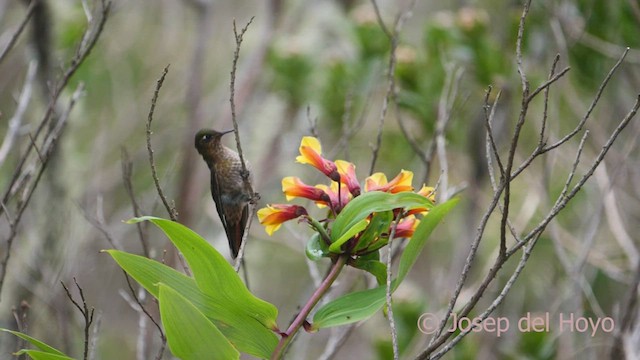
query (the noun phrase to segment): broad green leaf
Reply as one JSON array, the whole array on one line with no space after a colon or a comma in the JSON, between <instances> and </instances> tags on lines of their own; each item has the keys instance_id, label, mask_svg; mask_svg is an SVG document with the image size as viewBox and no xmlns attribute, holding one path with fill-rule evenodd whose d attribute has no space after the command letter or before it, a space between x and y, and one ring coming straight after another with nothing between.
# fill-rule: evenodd
<instances>
[{"instance_id":1,"label":"broad green leaf","mask_svg":"<svg viewBox=\"0 0 640 360\"><path fill-rule=\"evenodd\" d=\"M379 251L371 251L373 252L369 252L363 255L359 255L358 258L358 259L367 260L380 260L380 255Z\"/></svg>"},{"instance_id":2,"label":"broad green leaf","mask_svg":"<svg viewBox=\"0 0 640 360\"><path fill-rule=\"evenodd\" d=\"M358 233L362 231L367 227L368 223L367 219L362 219L362 220L353 225L350 229L343 233L343 235L332 243L329 247L329 251L335 253L341 253L340 247L346 242Z\"/></svg>"},{"instance_id":3,"label":"broad green leaf","mask_svg":"<svg viewBox=\"0 0 640 360\"><path fill-rule=\"evenodd\" d=\"M376 251L380 249L388 244L388 238L386 237L379 237L373 242L371 242L366 250L368 252L372 251Z\"/></svg>"},{"instance_id":4,"label":"broad green leaf","mask_svg":"<svg viewBox=\"0 0 640 360\"><path fill-rule=\"evenodd\" d=\"M38 350L22 349L15 353L15 355L21 355L25 354L29 356L32 360L75 360L75 359L64 355L60 355L47 352Z\"/></svg>"},{"instance_id":5,"label":"broad green leaf","mask_svg":"<svg viewBox=\"0 0 640 360\"><path fill-rule=\"evenodd\" d=\"M173 221L152 217L142 217L130 220L130 222L150 221L161 229L181 252L192 270L194 279L202 292L210 296L216 300L220 298L232 299L237 308L248 313L263 324L267 329L277 329L276 321L278 312L275 306L253 295L247 288L233 268L218 252L199 235L183 225Z\"/></svg>"},{"instance_id":6,"label":"broad green leaf","mask_svg":"<svg viewBox=\"0 0 640 360\"><path fill-rule=\"evenodd\" d=\"M376 212L372 218L369 225L365 231L360 237L357 245L353 252L358 252L359 250L366 249L374 240L379 238L382 234L389 231L391 223L393 220L393 211Z\"/></svg>"},{"instance_id":7,"label":"broad green leaf","mask_svg":"<svg viewBox=\"0 0 640 360\"><path fill-rule=\"evenodd\" d=\"M159 287L159 306L162 323L165 329L169 346L173 354L183 360L200 359L219 359L223 360L232 359L239 359L240 354L217 328L197 307L171 287L161 283Z\"/></svg>"},{"instance_id":8,"label":"broad green leaf","mask_svg":"<svg viewBox=\"0 0 640 360\"><path fill-rule=\"evenodd\" d=\"M371 213L389 211L398 208L403 208L407 210L418 208L425 208L429 209L434 206L431 201L423 196L412 192L402 192L394 194L377 191L363 193L363 194L350 201L344 208L336 218L333 224L331 232L331 238L334 242L343 236L343 234L359 222L368 217Z\"/></svg>"},{"instance_id":9,"label":"broad green leaf","mask_svg":"<svg viewBox=\"0 0 640 360\"><path fill-rule=\"evenodd\" d=\"M372 289L346 294L328 303L320 308L314 315L313 320L312 329L316 330L322 328L337 326L356 322L367 319L379 311L385 303L385 286Z\"/></svg>"},{"instance_id":10,"label":"broad green leaf","mask_svg":"<svg viewBox=\"0 0 640 360\"><path fill-rule=\"evenodd\" d=\"M7 329L1 327L0 330L10 333L22 339L27 341L40 350L45 353L52 354L60 356L66 356L64 353L52 347L45 343L26 334L20 332Z\"/></svg>"},{"instance_id":11,"label":"broad green leaf","mask_svg":"<svg viewBox=\"0 0 640 360\"><path fill-rule=\"evenodd\" d=\"M357 292L344 295L326 304L317 311L313 319L312 329L317 329L347 324L366 319L373 315L385 305L386 286L380 286L376 288ZM431 208L429 212L421 221L404 251L401 258L397 277L391 283L391 292L395 291L415 263L429 236L444 217L457 203L459 199L455 198Z\"/></svg>"},{"instance_id":12,"label":"broad green leaf","mask_svg":"<svg viewBox=\"0 0 640 360\"><path fill-rule=\"evenodd\" d=\"M427 240L435 228L449 212L456 206L459 201L459 198L454 198L437 205L430 209L428 214L423 217L410 240L404 250L399 265L397 278L402 282L414 264L425 245Z\"/></svg>"},{"instance_id":13,"label":"broad green leaf","mask_svg":"<svg viewBox=\"0 0 640 360\"><path fill-rule=\"evenodd\" d=\"M386 284L387 272L387 265L377 260L369 260L363 259L359 257L353 262L351 266L368 272L375 276L377 281L378 285L382 285Z\"/></svg>"},{"instance_id":14,"label":"broad green leaf","mask_svg":"<svg viewBox=\"0 0 640 360\"><path fill-rule=\"evenodd\" d=\"M321 237L318 233L314 233L307 242L306 249L306 254L309 259L313 261L316 261L328 256L329 256L329 248L325 241Z\"/></svg>"},{"instance_id":15,"label":"broad green leaf","mask_svg":"<svg viewBox=\"0 0 640 360\"><path fill-rule=\"evenodd\" d=\"M221 297L213 298L203 293L198 287L195 280L159 262L145 257L114 250L107 251L122 268L156 298L159 297L158 283L163 283L175 290L186 298L211 320L238 350L262 358L269 358L279 340L272 330L268 329L245 309L240 308L232 298Z\"/></svg>"}]
</instances>

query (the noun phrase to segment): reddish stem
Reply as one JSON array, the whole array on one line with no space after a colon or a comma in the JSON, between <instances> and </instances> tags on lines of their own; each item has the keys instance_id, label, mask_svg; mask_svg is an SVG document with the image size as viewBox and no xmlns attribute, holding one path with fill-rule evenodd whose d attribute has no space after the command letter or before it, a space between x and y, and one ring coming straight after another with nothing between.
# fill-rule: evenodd
<instances>
[{"instance_id":1,"label":"reddish stem","mask_svg":"<svg viewBox=\"0 0 640 360\"><path fill-rule=\"evenodd\" d=\"M281 338L271 357L271 360L276 360L281 359L284 354L287 347L293 338L295 334L305 322L308 315L315 306L330 288L332 284L336 279L349 258L350 257L342 253L332 265L330 271L320 285L314 292L293 321L285 332L281 334Z\"/></svg>"}]
</instances>

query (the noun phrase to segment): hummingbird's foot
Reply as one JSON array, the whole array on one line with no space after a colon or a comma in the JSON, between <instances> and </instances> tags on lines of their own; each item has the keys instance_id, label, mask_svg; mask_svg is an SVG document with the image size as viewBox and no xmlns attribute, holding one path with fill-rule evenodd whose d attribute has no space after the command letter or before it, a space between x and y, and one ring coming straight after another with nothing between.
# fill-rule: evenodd
<instances>
[{"instance_id":1,"label":"hummingbird's foot","mask_svg":"<svg viewBox=\"0 0 640 360\"><path fill-rule=\"evenodd\" d=\"M242 178L245 182L250 179L250 171L244 169L240 171L240 174Z\"/></svg>"},{"instance_id":2,"label":"hummingbird's foot","mask_svg":"<svg viewBox=\"0 0 640 360\"><path fill-rule=\"evenodd\" d=\"M258 203L258 202L261 198L260 194L258 192L254 192L252 196L250 197L249 202L254 205Z\"/></svg>"}]
</instances>

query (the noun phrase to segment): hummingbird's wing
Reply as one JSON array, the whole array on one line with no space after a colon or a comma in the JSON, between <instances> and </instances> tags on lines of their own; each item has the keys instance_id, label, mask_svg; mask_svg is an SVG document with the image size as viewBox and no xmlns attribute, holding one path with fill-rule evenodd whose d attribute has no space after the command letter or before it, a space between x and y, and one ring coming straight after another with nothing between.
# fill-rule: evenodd
<instances>
[{"instance_id":1,"label":"hummingbird's wing","mask_svg":"<svg viewBox=\"0 0 640 360\"><path fill-rule=\"evenodd\" d=\"M232 257L236 259L241 245L244 232L248 217L248 205L246 204L238 206L237 204L227 202L223 199L219 181L217 176L217 172L212 170L211 173L211 190L213 199L219 216L226 233Z\"/></svg>"},{"instance_id":2,"label":"hummingbird's wing","mask_svg":"<svg viewBox=\"0 0 640 360\"><path fill-rule=\"evenodd\" d=\"M229 228L222 201L221 196L221 192L218 179L217 178L217 172L212 169L211 172L211 189L212 197L214 201L216 208L218 214L221 220L223 226L228 238L229 236Z\"/></svg>"}]
</instances>

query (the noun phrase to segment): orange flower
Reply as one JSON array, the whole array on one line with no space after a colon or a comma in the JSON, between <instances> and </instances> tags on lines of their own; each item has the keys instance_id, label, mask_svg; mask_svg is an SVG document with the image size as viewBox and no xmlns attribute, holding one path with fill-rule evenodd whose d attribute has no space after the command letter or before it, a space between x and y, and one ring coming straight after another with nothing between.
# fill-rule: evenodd
<instances>
[{"instance_id":1,"label":"orange flower","mask_svg":"<svg viewBox=\"0 0 640 360\"><path fill-rule=\"evenodd\" d=\"M416 219L414 215L410 215L400 221L396 227L395 236L397 238L411 238L420 221L420 220Z\"/></svg>"},{"instance_id":2,"label":"orange flower","mask_svg":"<svg viewBox=\"0 0 640 360\"><path fill-rule=\"evenodd\" d=\"M305 184L297 177L290 176L283 178L282 183L282 189L285 194L288 201L296 197L300 197L308 199L315 201L319 201L326 202L330 201L329 195L328 195L322 190L316 187Z\"/></svg>"},{"instance_id":3,"label":"orange flower","mask_svg":"<svg viewBox=\"0 0 640 360\"><path fill-rule=\"evenodd\" d=\"M299 149L301 155L296 157L296 161L303 164L310 164L334 181L340 181L340 174L339 174L335 163L322 157L321 145L317 138L308 136L304 136L302 140Z\"/></svg>"},{"instance_id":4,"label":"orange flower","mask_svg":"<svg viewBox=\"0 0 640 360\"><path fill-rule=\"evenodd\" d=\"M267 205L267 207L259 209L257 213L260 223L265 226L265 231L270 235L280 228L281 224L285 222L302 216L306 216L307 212L304 207L296 205L274 204L272 205Z\"/></svg>"},{"instance_id":5,"label":"orange flower","mask_svg":"<svg viewBox=\"0 0 640 360\"><path fill-rule=\"evenodd\" d=\"M340 175L340 182L346 185L350 193L355 197L360 195L361 190L360 185L357 179L355 171L355 164L342 160L336 160L335 163L337 167L338 172Z\"/></svg>"},{"instance_id":6,"label":"orange flower","mask_svg":"<svg viewBox=\"0 0 640 360\"><path fill-rule=\"evenodd\" d=\"M365 191L380 191L394 193L409 191L413 190L411 183L414 174L410 171L402 170L395 178L388 182L386 176L382 173L375 173L367 178L365 181Z\"/></svg>"},{"instance_id":7,"label":"orange flower","mask_svg":"<svg viewBox=\"0 0 640 360\"><path fill-rule=\"evenodd\" d=\"M329 202L316 202L319 207L330 206L335 212L339 212L350 200L350 195L348 190L344 184L332 181L330 187L323 184L316 185L316 187L324 192L329 196L330 200ZM340 184L340 191L338 191L338 184Z\"/></svg>"}]
</instances>

